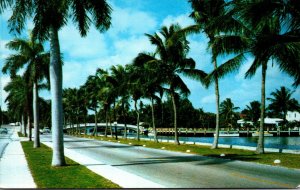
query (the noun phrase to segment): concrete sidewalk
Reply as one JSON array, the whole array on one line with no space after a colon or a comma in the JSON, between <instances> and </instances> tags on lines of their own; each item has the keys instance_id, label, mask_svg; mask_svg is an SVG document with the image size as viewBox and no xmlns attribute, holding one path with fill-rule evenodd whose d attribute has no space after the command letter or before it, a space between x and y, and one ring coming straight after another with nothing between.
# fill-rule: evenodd
<instances>
[{"instance_id":1,"label":"concrete sidewalk","mask_svg":"<svg viewBox=\"0 0 300 190\"><path fill-rule=\"evenodd\" d=\"M3 156L0 160L0 188L36 188L36 184L35 184L27 163L24 152L21 145L20 140L18 136L15 128L11 137L12 141L9 143L4 152Z\"/></svg>"}]
</instances>

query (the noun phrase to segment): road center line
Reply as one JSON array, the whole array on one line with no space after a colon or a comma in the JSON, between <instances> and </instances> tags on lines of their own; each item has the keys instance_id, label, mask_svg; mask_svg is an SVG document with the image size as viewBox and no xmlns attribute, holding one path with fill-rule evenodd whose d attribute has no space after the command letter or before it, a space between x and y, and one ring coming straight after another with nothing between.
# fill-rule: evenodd
<instances>
[{"instance_id":1,"label":"road center line","mask_svg":"<svg viewBox=\"0 0 300 190\"><path fill-rule=\"evenodd\" d=\"M278 182L264 179L253 177L242 175L240 173L236 173L234 172L230 174L232 175L239 178L245 179L250 181L261 182L273 185L278 185L282 187L289 188L295 188L295 187L288 184Z\"/></svg>"}]
</instances>

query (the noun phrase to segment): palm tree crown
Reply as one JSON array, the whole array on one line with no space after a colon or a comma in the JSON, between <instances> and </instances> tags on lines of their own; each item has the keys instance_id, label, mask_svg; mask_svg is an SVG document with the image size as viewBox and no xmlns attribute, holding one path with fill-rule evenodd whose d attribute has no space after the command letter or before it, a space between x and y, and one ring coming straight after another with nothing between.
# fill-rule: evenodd
<instances>
[{"instance_id":1,"label":"palm tree crown","mask_svg":"<svg viewBox=\"0 0 300 190\"><path fill-rule=\"evenodd\" d=\"M269 107L268 108L273 111L279 114L284 121L286 122L286 116L288 111L294 111L299 109L299 105L296 99L292 98L291 97L293 93L293 91L291 91L288 89L282 86L280 89L276 89L276 91L271 93L271 95L272 97L266 99L270 101Z\"/></svg>"}]
</instances>

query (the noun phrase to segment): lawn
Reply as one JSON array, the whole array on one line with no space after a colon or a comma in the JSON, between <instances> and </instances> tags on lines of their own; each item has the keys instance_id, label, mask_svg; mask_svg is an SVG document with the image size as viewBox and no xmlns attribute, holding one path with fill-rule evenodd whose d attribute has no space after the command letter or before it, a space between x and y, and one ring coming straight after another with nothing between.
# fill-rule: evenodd
<instances>
[{"instance_id":1,"label":"lawn","mask_svg":"<svg viewBox=\"0 0 300 190\"><path fill-rule=\"evenodd\" d=\"M22 142L22 146L28 163L35 182L38 188L93 188L120 188L119 186L104 178L94 173L88 169L84 166L78 164L70 159L66 158L67 166L61 167L52 167L51 164L52 154L52 150L44 145L39 148L33 149L33 142L30 142Z\"/></svg>"},{"instance_id":2,"label":"lawn","mask_svg":"<svg viewBox=\"0 0 300 190\"><path fill-rule=\"evenodd\" d=\"M80 135L83 137L94 138L98 140L102 140L106 141L117 142L125 144L131 143L132 146L143 146L151 148L163 149L168 150L182 152L187 152L188 149L190 154L196 154L206 156L216 157L220 157L221 154L225 154L225 157L222 157L228 159L259 163L263 164L281 166L285 167L292 168L300 169L300 154L277 153L273 153L257 154L253 151L225 148L212 149L208 146L194 145L180 144L182 145L176 145L172 143L162 142L156 143L152 141L146 141L144 140L138 141L134 139L126 139L128 140L123 139L115 140L114 138L101 136L95 137ZM282 162L279 164L274 164L274 160L278 159Z\"/></svg>"}]
</instances>

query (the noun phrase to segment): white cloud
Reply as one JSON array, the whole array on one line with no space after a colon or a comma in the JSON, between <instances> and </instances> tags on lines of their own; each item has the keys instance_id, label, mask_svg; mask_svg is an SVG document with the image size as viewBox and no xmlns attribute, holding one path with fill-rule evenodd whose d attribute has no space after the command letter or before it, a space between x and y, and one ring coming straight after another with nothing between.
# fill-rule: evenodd
<instances>
[{"instance_id":1,"label":"white cloud","mask_svg":"<svg viewBox=\"0 0 300 190\"><path fill-rule=\"evenodd\" d=\"M97 65L95 64L91 64L88 62L78 62L72 61L70 62L66 61L63 67L63 88L69 88L79 87L79 86L84 84L86 80L89 75L94 75L97 68Z\"/></svg>"},{"instance_id":2,"label":"white cloud","mask_svg":"<svg viewBox=\"0 0 300 190\"><path fill-rule=\"evenodd\" d=\"M60 33L60 41L62 53L64 53L68 55L72 59L88 59L100 56L107 55L107 48L103 34L101 34L93 28L89 31L86 37L84 38L80 36L79 32L73 24L71 24L66 27L64 27Z\"/></svg>"},{"instance_id":3,"label":"white cloud","mask_svg":"<svg viewBox=\"0 0 300 190\"><path fill-rule=\"evenodd\" d=\"M178 23L181 27L185 27L195 24L193 20L189 17L189 14L183 14L178 16L168 15L162 22L162 26L171 26L169 25Z\"/></svg>"},{"instance_id":4,"label":"white cloud","mask_svg":"<svg viewBox=\"0 0 300 190\"><path fill-rule=\"evenodd\" d=\"M117 36L121 34L134 35L140 35L148 32L152 30L156 27L157 23L157 21L148 13L137 10L134 10L129 8L125 8L113 7L114 10L112 14L112 25L108 33L110 35L113 37L119 37Z\"/></svg>"},{"instance_id":5,"label":"white cloud","mask_svg":"<svg viewBox=\"0 0 300 190\"><path fill-rule=\"evenodd\" d=\"M216 99L215 94L210 94L212 95L205 96L201 99L201 103L204 104L208 104L215 103Z\"/></svg>"}]
</instances>

